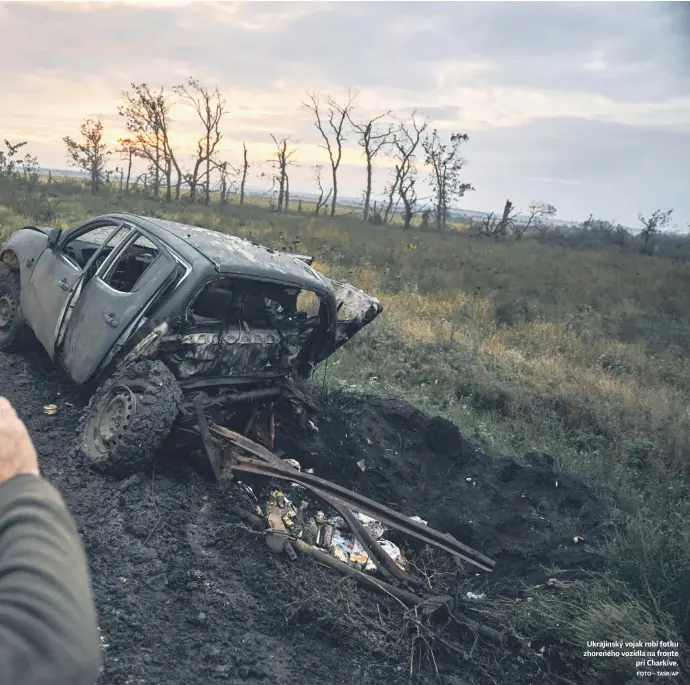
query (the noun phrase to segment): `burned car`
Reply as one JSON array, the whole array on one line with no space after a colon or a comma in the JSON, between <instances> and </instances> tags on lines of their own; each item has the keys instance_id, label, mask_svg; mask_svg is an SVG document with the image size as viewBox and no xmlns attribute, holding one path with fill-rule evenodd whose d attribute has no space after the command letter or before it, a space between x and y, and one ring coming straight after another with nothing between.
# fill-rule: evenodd
<instances>
[{"instance_id":1,"label":"burned car","mask_svg":"<svg viewBox=\"0 0 690 685\"><path fill-rule=\"evenodd\" d=\"M276 251L234 236L156 218L114 212L91 219L66 231L32 226L18 230L0 250L0 350L16 345L26 323L53 360L77 383L93 393L82 418L79 442L81 451L101 469L124 473L145 463L163 443L175 423L195 422L194 402L201 402L214 421L272 447L275 410L285 407L300 411L312 405L305 384L317 364L325 360L383 310L378 300L347 284L331 280L311 267L312 258Z\"/></svg>"}]
</instances>

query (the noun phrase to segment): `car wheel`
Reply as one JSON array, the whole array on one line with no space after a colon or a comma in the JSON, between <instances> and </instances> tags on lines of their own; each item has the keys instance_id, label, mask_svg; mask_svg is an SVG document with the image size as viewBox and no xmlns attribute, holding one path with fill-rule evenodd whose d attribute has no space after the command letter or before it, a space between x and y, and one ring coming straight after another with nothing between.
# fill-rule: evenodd
<instances>
[{"instance_id":1,"label":"car wheel","mask_svg":"<svg viewBox=\"0 0 690 685\"><path fill-rule=\"evenodd\" d=\"M85 410L79 429L81 452L97 470L119 476L129 475L151 465L156 453L168 435L177 416L181 399L181 390L172 372L160 361L143 360L129 364L118 370L97 389Z\"/></svg>"},{"instance_id":2,"label":"car wheel","mask_svg":"<svg viewBox=\"0 0 690 685\"><path fill-rule=\"evenodd\" d=\"M24 321L20 304L20 281L19 272L11 269L6 264L0 263L0 350L10 350L18 340L23 327Z\"/></svg>"}]
</instances>

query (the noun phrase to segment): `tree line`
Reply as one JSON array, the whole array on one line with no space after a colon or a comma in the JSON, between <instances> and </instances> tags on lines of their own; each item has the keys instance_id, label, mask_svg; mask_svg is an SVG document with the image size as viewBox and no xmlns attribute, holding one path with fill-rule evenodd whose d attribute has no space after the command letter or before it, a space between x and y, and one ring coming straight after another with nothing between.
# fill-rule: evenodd
<instances>
[{"instance_id":1,"label":"tree line","mask_svg":"<svg viewBox=\"0 0 690 685\"><path fill-rule=\"evenodd\" d=\"M180 199L183 187L189 201L209 204L214 193L226 204L233 193L243 205L251 166L247 146L243 142L241 162L238 166L223 158L220 145L224 135L222 129L229 105L217 86L211 89L196 79L190 78L169 90L133 83L123 92L118 114L123 118L127 134L120 138L112 151L107 144L102 120L85 119L76 140L69 136L64 137L69 165L87 172L93 194L115 177L124 193L143 186L146 192L169 201ZM301 105L311 113L325 161L312 167L314 181L318 191L313 212L318 215L325 211L335 217L338 208L339 178L345 142L354 138L364 159L365 180L360 208L362 221L377 225L390 224L394 217L401 217L405 230L420 216L420 230L446 232L453 204L475 188L462 177L466 161L461 151L470 138L464 133L440 134L428 118L415 111L402 119L389 110L360 117L357 112L357 95L350 91L342 101L310 90ZM511 235L517 238L550 225L558 210L551 204L533 201L526 214L520 214L511 200L506 200L502 214L491 214L470 224L470 232L500 238ZM272 183L269 193L274 211L290 211L290 172L296 162L297 144L288 138L269 134L275 148L268 162L271 170L258 175ZM199 127L192 160L182 160L171 142L172 112L175 106L189 107L194 111ZM672 210L658 210L648 217L639 215L645 247L652 236L669 226ZM384 198L381 204L372 201L374 161L384 155L392 161L389 177L378 195ZM583 223L584 230L614 233L624 229L591 217ZM0 165L21 148L24 143L12 146L6 141L7 153L0 152ZM428 194L420 197L420 174L426 175ZM145 163L144 172L132 175L137 162ZM113 170L110 162L114 154L119 160Z\"/></svg>"},{"instance_id":2,"label":"tree line","mask_svg":"<svg viewBox=\"0 0 690 685\"><path fill-rule=\"evenodd\" d=\"M119 139L115 150L108 149L101 120L87 119L82 123L78 139L64 136L69 164L89 173L91 190L95 193L114 176L119 178L124 193L142 185L156 197L179 199L184 186L191 200L209 203L213 193L219 193L221 202L227 202L230 193L237 192L243 204L250 165L247 147L244 143L242 162L238 167L222 157L219 145L223 137L221 126L228 113L227 102L217 87L209 88L192 77L171 89L154 89L145 83L131 83L117 111L124 120L127 135ZM315 214L328 209L330 216L336 216L339 193L339 176L345 142L353 136L362 151L366 176L361 205L362 221L387 225L395 215L402 215L404 227L409 229L415 217L423 214L423 223L446 231L451 205L475 188L461 178L465 162L460 147L469 140L468 134L454 133L447 138L431 127L431 121L415 111L403 120L388 111L365 117L357 116L356 95L351 92L340 102L328 95L308 91L302 107L310 111L329 170L326 182L323 163L313 167L313 177L318 189ZM296 162L296 144L287 137L280 138L270 134L276 149L270 159L271 171L259 174L269 178L276 211L288 211L290 199L290 169ZM171 141L171 112L176 105L192 107L200 127L191 163L183 164ZM381 207L372 202L375 158L386 155L392 159L392 172L381 194L386 198ZM426 168L430 195L422 198L419 193L419 162ZM133 169L137 160L145 162L145 171L133 178ZM109 169L113 153L121 160L114 170Z\"/></svg>"}]
</instances>

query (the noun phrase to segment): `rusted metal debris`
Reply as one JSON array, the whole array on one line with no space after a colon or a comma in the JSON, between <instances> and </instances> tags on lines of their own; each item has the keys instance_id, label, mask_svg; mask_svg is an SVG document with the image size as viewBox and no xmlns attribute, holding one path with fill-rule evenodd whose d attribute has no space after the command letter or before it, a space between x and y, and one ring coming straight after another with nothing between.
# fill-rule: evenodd
<instances>
[{"instance_id":1,"label":"rusted metal debris","mask_svg":"<svg viewBox=\"0 0 690 685\"><path fill-rule=\"evenodd\" d=\"M288 465L265 447L240 434L215 424L208 426L204 415L202 402L198 400L195 404L199 430L217 479L222 483L232 477L226 470L248 472L298 483L327 501L343 516L362 546L369 549L374 560L388 577L393 576L404 582L409 582L386 561L382 561L383 552L364 535L359 527L352 525L351 509L367 515L389 526L445 551L485 571L491 572L496 562L449 535L439 532L368 498L312 474L302 472ZM230 444L224 450L217 446L218 438ZM250 453L254 457L246 457L239 454L238 449Z\"/></svg>"},{"instance_id":2,"label":"rusted metal debris","mask_svg":"<svg viewBox=\"0 0 690 685\"><path fill-rule=\"evenodd\" d=\"M232 481L232 471L248 472L289 481L303 486L322 499L340 514L369 558L387 581L377 579L334 557L326 551L293 536L287 528L278 503L271 500L266 506L266 538L270 548L293 559L298 551L373 590L394 597L409 607L427 606L433 611L445 607L459 623L475 634L495 643L503 644L507 639L505 635L452 609L453 602L451 597L430 595L423 591L423 583L399 567L353 512L358 512L443 550L458 558L486 571L491 571L495 564L493 560L455 539L359 494L289 465L265 447L238 433L214 424L209 425L204 414L204 403L200 397L194 403L198 421L197 427L218 482L223 486ZM248 453L253 457L242 456L241 451ZM254 520L259 517L249 514Z\"/></svg>"}]
</instances>

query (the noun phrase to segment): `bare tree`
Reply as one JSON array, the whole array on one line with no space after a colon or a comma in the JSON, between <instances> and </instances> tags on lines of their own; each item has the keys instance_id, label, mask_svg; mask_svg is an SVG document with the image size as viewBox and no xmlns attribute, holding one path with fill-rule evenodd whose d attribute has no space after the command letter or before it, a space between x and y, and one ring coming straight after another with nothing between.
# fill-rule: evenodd
<instances>
[{"instance_id":1,"label":"bare tree","mask_svg":"<svg viewBox=\"0 0 690 685\"><path fill-rule=\"evenodd\" d=\"M392 212L395 213L394 206L396 196L401 199L400 190L405 177L413 172L414 157L421 141L422 136L430 122L426 119L420 120L415 110L407 122L399 122L393 133L392 142L392 148L396 160L394 177L387 187L388 199L382 222L387 225Z\"/></svg>"},{"instance_id":2,"label":"bare tree","mask_svg":"<svg viewBox=\"0 0 690 685\"><path fill-rule=\"evenodd\" d=\"M465 164L465 160L460 155L460 145L468 140L468 134L451 133L449 144L442 141L435 128L431 135L426 138L423 144L425 155L425 163L431 167L430 175L431 185L434 195L435 213L437 230L445 232L449 208L452 202L461 197L468 191L474 189L470 183L461 183L460 178L460 173Z\"/></svg>"},{"instance_id":3,"label":"bare tree","mask_svg":"<svg viewBox=\"0 0 690 685\"><path fill-rule=\"evenodd\" d=\"M536 201L532 201L529 206L530 213L529 214L526 223L514 224L514 232L518 239L521 239L524 234L531 228L535 227L540 228L545 220L556 216L557 210L553 205L547 203Z\"/></svg>"},{"instance_id":4,"label":"bare tree","mask_svg":"<svg viewBox=\"0 0 690 685\"><path fill-rule=\"evenodd\" d=\"M514 204L508 198L506 200L501 218L496 225L496 230L494 236L495 238L507 236L510 229L515 230L516 224L517 210L514 209Z\"/></svg>"},{"instance_id":5,"label":"bare tree","mask_svg":"<svg viewBox=\"0 0 690 685\"><path fill-rule=\"evenodd\" d=\"M80 127L82 141L78 142L67 136L63 138L65 144L70 165L88 172L90 177L91 192L96 194L105 174L105 166L110 153L103 138L103 125L100 120L86 119Z\"/></svg>"},{"instance_id":6,"label":"bare tree","mask_svg":"<svg viewBox=\"0 0 690 685\"><path fill-rule=\"evenodd\" d=\"M324 190L322 180L322 173L323 169L322 165L316 165L314 168L314 176L320 193L316 203L315 211L315 215L319 216L320 210L327 204L332 191L330 187L328 192L324 198Z\"/></svg>"},{"instance_id":7,"label":"bare tree","mask_svg":"<svg viewBox=\"0 0 690 685\"><path fill-rule=\"evenodd\" d=\"M214 165L214 155L217 147L223 137L220 131L220 123L227 104L216 86L212 91L193 78L189 78L186 83L173 87L174 92L194 108L203 127L203 133L197 142L196 157L192 171L184 177L190 189L190 199L195 200L198 185L205 179L205 204L208 205L210 198L210 178L211 170Z\"/></svg>"},{"instance_id":8,"label":"bare tree","mask_svg":"<svg viewBox=\"0 0 690 685\"><path fill-rule=\"evenodd\" d=\"M245 187L248 171L250 167L248 160L247 149L245 143L243 143L243 162L242 177L240 187L240 205L244 205L245 193Z\"/></svg>"},{"instance_id":9,"label":"bare tree","mask_svg":"<svg viewBox=\"0 0 690 685\"><path fill-rule=\"evenodd\" d=\"M274 157L269 160L272 164L277 173L274 180L278 185L278 189L277 212L288 211L289 205L289 181L288 168L295 153L295 150L288 150L288 138L284 138L279 141L272 133L271 136L276 146L276 152Z\"/></svg>"},{"instance_id":10,"label":"bare tree","mask_svg":"<svg viewBox=\"0 0 690 685\"><path fill-rule=\"evenodd\" d=\"M141 157L146 158L154 168L154 195L159 197L161 175L166 179L166 200L170 201L172 196L172 173L174 168L177 175L175 187L175 195L178 200L183 176L170 142L170 126L169 115L172 104L162 88L154 93L146 83L138 84L131 83L132 92L126 91L123 96L126 103L118 108L119 115L125 117L127 129L132 135Z\"/></svg>"},{"instance_id":11,"label":"bare tree","mask_svg":"<svg viewBox=\"0 0 690 685\"><path fill-rule=\"evenodd\" d=\"M498 217L491 211L482 221L479 225L477 229L477 233L489 236L494 236L496 232L496 228L498 221Z\"/></svg>"},{"instance_id":12,"label":"bare tree","mask_svg":"<svg viewBox=\"0 0 690 685\"><path fill-rule=\"evenodd\" d=\"M355 95L349 90L346 103L342 105L338 104L330 97L326 98L325 108L321 103L319 95L313 92L307 94L309 102L303 104L315 114L315 126L320 133L324 141L323 148L328 151L332 174L332 184L331 217L335 216L338 191L337 178L338 169L341 164L343 143L345 139L345 123L349 118L354 106Z\"/></svg>"},{"instance_id":13,"label":"bare tree","mask_svg":"<svg viewBox=\"0 0 690 685\"><path fill-rule=\"evenodd\" d=\"M638 216L638 220L643 224L643 228L641 232L644 242L644 247L647 248L650 239L660 231L667 227L670 222L673 209L665 211L658 208L650 217L646 218L640 213Z\"/></svg>"},{"instance_id":14,"label":"bare tree","mask_svg":"<svg viewBox=\"0 0 690 685\"><path fill-rule=\"evenodd\" d=\"M129 193L133 158L140 156L138 147L135 141L129 138L121 138L117 140L119 146L116 151L119 153L122 159L127 161L127 169L124 192Z\"/></svg>"},{"instance_id":15,"label":"bare tree","mask_svg":"<svg viewBox=\"0 0 690 685\"><path fill-rule=\"evenodd\" d=\"M511 231L515 232L518 230L517 225L517 220L518 212L515 208L513 202L506 198L503 210L501 215L497 215L492 212L487 215L475 229L477 233L492 237L498 241L498 238L507 236Z\"/></svg>"},{"instance_id":16,"label":"bare tree","mask_svg":"<svg viewBox=\"0 0 690 685\"><path fill-rule=\"evenodd\" d=\"M386 112L365 122L359 123L355 123L348 113L348 119L352 127L359 135L359 145L363 148L363 152L366 160L367 180L364 195L364 205L362 219L363 222L367 222L369 217L372 187L373 160L386 146L390 144L393 131L392 123L386 130L379 130L376 126L378 122L391 114L390 112Z\"/></svg>"},{"instance_id":17,"label":"bare tree","mask_svg":"<svg viewBox=\"0 0 690 685\"><path fill-rule=\"evenodd\" d=\"M419 212L418 204L418 200L415 188L416 179L413 174L408 174L401 179L399 191L401 200L402 200L404 209L403 217L404 221L404 229L409 230L413 217Z\"/></svg>"},{"instance_id":18,"label":"bare tree","mask_svg":"<svg viewBox=\"0 0 690 685\"><path fill-rule=\"evenodd\" d=\"M214 169L218 171L219 181L217 188L220 194L220 200L221 204L227 204L229 194L232 190L237 188L237 182L238 170L228 162L215 160L214 163Z\"/></svg>"}]
</instances>

